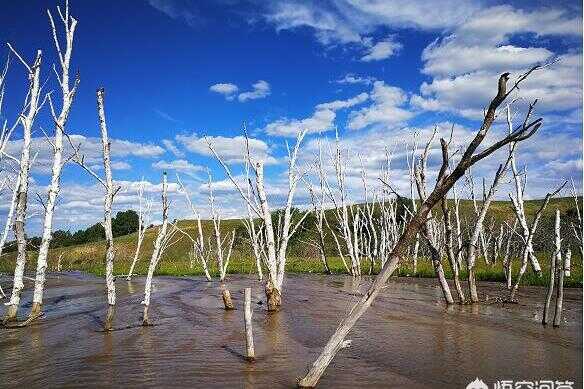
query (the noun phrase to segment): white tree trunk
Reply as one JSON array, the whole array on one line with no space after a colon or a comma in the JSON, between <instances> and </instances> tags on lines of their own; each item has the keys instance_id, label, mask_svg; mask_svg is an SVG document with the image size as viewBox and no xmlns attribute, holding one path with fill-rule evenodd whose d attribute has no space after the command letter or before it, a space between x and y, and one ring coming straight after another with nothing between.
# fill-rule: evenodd
<instances>
[{"instance_id":1,"label":"white tree trunk","mask_svg":"<svg viewBox=\"0 0 584 389\"><path fill-rule=\"evenodd\" d=\"M32 308L30 313L29 320L33 320L41 314L49 248L52 238L52 227L54 211L60 188L60 181L62 169L64 165L63 158L63 144L65 128L79 81L79 77L75 81L72 89L69 84L69 69L75 31L77 23L76 19L70 16L67 2L65 10L64 26L66 35L66 49L64 55L61 53L54 22L50 11L48 13L58 54L60 58L62 70L60 78L60 84L62 91L62 105L60 115L56 115L53 105L50 99L51 112L55 123L55 135L53 145L54 155L53 159L52 172L45 205L45 211L42 237L38 255Z\"/></svg>"},{"instance_id":2,"label":"white tree trunk","mask_svg":"<svg viewBox=\"0 0 584 389\"><path fill-rule=\"evenodd\" d=\"M252 314L253 312L251 302L251 288L245 288L244 295L244 315L246 338L246 359L250 361L255 360L255 353L253 336L252 319Z\"/></svg>"},{"instance_id":3,"label":"white tree trunk","mask_svg":"<svg viewBox=\"0 0 584 389\"><path fill-rule=\"evenodd\" d=\"M97 101L99 122L102 144L105 181L105 186L106 192L104 198L104 220L103 224L105 232L106 243L105 270L106 289L108 305L108 313L105 322L105 330L111 330L113 325L113 318L116 299L115 281L113 271L115 254L112 227L112 210L113 202L116 190L114 188L111 167L110 147L111 145L109 140L104 105L104 98L105 92L103 88L97 90Z\"/></svg>"},{"instance_id":4,"label":"white tree trunk","mask_svg":"<svg viewBox=\"0 0 584 389\"><path fill-rule=\"evenodd\" d=\"M42 56L41 50L37 50L35 61L31 67L25 64L28 70L29 88L25 106L29 106L27 112L21 119L21 123L23 128L23 143L20 160L19 183L16 197L14 229L17 243L17 254L11 298L6 311L3 322L7 322L16 320L18 310L20 302L21 293L24 287L23 279L26 262L27 239L25 229L25 225L27 213L27 203L30 168L31 163L30 154L30 150L33 124L39 109L40 87L40 71Z\"/></svg>"},{"instance_id":5,"label":"white tree trunk","mask_svg":"<svg viewBox=\"0 0 584 389\"><path fill-rule=\"evenodd\" d=\"M142 302L144 306L143 317L143 325L150 325L148 313L150 302L153 276L163 251L165 241L167 237L168 223L168 210L167 187L167 178L166 173L163 173L162 190L162 224L159 228L150 261L144 291L144 298Z\"/></svg>"}]
</instances>

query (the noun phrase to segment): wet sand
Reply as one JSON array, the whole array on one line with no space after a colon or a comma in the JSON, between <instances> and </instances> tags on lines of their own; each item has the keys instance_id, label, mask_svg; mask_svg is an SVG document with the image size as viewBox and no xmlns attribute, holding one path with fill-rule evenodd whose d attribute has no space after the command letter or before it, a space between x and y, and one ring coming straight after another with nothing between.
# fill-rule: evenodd
<instances>
[{"instance_id":1,"label":"wet sand","mask_svg":"<svg viewBox=\"0 0 584 389\"><path fill-rule=\"evenodd\" d=\"M227 282L238 310L227 312L223 310L218 282L207 282L200 278L156 277L150 314L154 327L140 327L144 278L128 282L122 279L116 281L118 296L115 331L105 334L100 327L106 310L102 279L79 273L50 274L47 284L44 318L32 327L21 329L0 329L0 387L138 387L291 388L306 371L353 302L370 282L365 278L358 286L350 276L289 275L286 280L283 310L276 314L266 314L262 286L253 277L233 276ZM534 380L547 379L576 381L575 387L582 388L582 289L566 289L564 323L560 329L541 326L541 310L545 295L545 288L527 287L520 289L520 304L501 304L495 297L505 297L501 284L481 283L479 291L493 303L445 308L435 279L392 279L392 281L350 334L352 345L339 353L321 380L319 388L381 387L386 388L463 388L478 376L491 386L497 380ZM253 364L244 361L243 287L253 287L254 311L253 321L257 361ZM23 315L30 309L30 281L26 281ZM6 292L8 280L5 276L1 280Z\"/></svg>"}]
</instances>

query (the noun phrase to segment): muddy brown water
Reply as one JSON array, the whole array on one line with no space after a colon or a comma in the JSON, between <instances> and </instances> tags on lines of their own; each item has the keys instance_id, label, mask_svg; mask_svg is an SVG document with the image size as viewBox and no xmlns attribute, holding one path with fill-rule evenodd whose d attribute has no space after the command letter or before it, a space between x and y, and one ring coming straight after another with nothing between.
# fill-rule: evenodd
<instances>
[{"instance_id":1,"label":"muddy brown water","mask_svg":"<svg viewBox=\"0 0 584 389\"><path fill-rule=\"evenodd\" d=\"M47 282L45 317L35 325L22 329L0 329L0 386L24 388L43 387L128 387L291 388L305 372L350 306L369 285L368 278L356 283L350 276L289 275L286 280L283 310L276 314L266 314L261 284L251 277L231 276L228 282L237 310L223 311L219 283L196 278L156 277L150 314L154 327L139 327L144 278L116 281L118 296L115 331L106 334L100 330L105 310L103 279L79 273L51 274ZM546 379L575 381L574 387L582 387L582 289L566 290L564 324L558 329L541 326L541 309L545 296L545 288L527 287L521 289L520 304L501 304L495 299L504 295L501 284L480 283L480 291L490 303L477 306L457 306L446 308L441 299L441 293L434 279L392 279L384 291L350 334L353 344L339 353L322 378L319 388L381 387L386 388L463 388L477 376L491 386L497 380L534 380ZM244 361L243 287L253 287L254 311L253 321L257 360L254 364ZM30 309L30 281L27 281L23 315ZM10 280L5 277L1 281L6 290Z\"/></svg>"}]
</instances>

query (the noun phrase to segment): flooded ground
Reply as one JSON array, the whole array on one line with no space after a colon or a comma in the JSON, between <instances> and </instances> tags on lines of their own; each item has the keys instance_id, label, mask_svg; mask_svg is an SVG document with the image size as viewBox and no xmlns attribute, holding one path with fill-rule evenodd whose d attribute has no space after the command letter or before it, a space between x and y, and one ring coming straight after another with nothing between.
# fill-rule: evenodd
<instances>
[{"instance_id":1,"label":"flooded ground","mask_svg":"<svg viewBox=\"0 0 584 389\"><path fill-rule=\"evenodd\" d=\"M47 284L45 317L32 327L23 329L0 329L0 387L160 387L267 388L294 387L297 378L304 374L347 310L370 281L364 280L358 285L348 276L287 276L284 295L284 309L278 314L266 314L262 286L252 277L234 276L227 281L238 310L227 312L222 309L219 284L206 282L200 278L156 277L150 316L155 326L144 328L139 326L142 309L143 278L129 282L117 279L118 301L115 332L107 333L100 331L105 310L102 279L81 273L51 274ZM480 291L491 303L478 306L457 306L446 309L441 300L441 293L433 279L394 279L349 335L353 345L338 354L320 382L322 388L382 387L387 388L463 388L477 376L490 385L497 380L536 380L547 379L576 381L575 387L582 387L582 289L568 289L565 294L564 325L558 329L541 326L541 307L546 292L542 287L521 288L520 304L501 304L495 297L504 295L501 284L481 283ZM242 288L252 286L255 301L253 318L257 361L249 364L241 356L245 349L242 304ZM30 309L30 284L28 280L24 313ZM2 284L6 289L9 280L3 277Z\"/></svg>"}]
</instances>

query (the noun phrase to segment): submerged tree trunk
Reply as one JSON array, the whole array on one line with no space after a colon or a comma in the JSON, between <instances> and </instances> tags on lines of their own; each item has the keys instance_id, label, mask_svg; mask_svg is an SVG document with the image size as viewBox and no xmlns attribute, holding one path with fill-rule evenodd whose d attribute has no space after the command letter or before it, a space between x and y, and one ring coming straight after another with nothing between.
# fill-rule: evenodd
<instances>
[{"instance_id":1,"label":"submerged tree trunk","mask_svg":"<svg viewBox=\"0 0 584 389\"><path fill-rule=\"evenodd\" d=\"M392 252L388 261L361 300L354 305L348 315L343 319L317 359L312 365L305 377L298 382L299 387L314 387L343 343L345 338L356 322L373 302L397 267L400 260L405 254L415 235L426 222L431 209L442 199L469 167L511 142L527 139L536 132L541 125L541 118L528 123L531 107L523 125L517 129L514 133L478 152L477 149L485 138L495 118L495 112L507 97L511 93L516 89L521 81L528 77L530 73L539 68L535 67L520 77L513 87L507 90L506 84L509 77L509 73L502 74L499 79L498 92L490 104L480 129L466 149L456 167L448 175L448 150L446 141L441 140L442 150L442 165L439 172L434 190L421 205L418 211L406 225L402 234Z\"/></svg>"},{"instance_id":2,"label":"submerged tree trunk","mask_svg":"<svg viewBox=\"0 0 584 389\"><path fill-rule=\"evenodd\" d=\"M546 296L546 301L545 301L542 319L542 324L546 325L549 319L549 310L553 294L554 287L555 281L556 269L556 265L559 265L559 260L561 260L561 248L560 225L560 211L556 209L555 222L555 250L550 259L550 278L548 290Z\"/></svg>"},{"instance_id":3,"label":"submerged tree trunk","mask_svg":"<svg viewBox=\"0 0 584 389\"><path fill-rule=\"evenodd\" d=\"M62 169L64 165L63 158L63 144L65 128L79 81L77 77L71 90L69 83L69 68L73 44L74 34L77 22L74 18L69 16L68 2L65 9L64 25L66 36L66 49L63 56L57 43L57 51L61 59L62 70L60 80L60 84L62 91L62 107L60 113L57 117L51 100L49 99L52 115L55 125L55 135L53 145L54 156L53 160L51 180L45 205L45 211L42 237L38 255L32 308L29 317L28 322L42 315L42 309L44 286L46 278L47 261L49 249L52 238L53 217L57 199L60 189L60 181ZM55 42L58 42L55 25L51 13L48 12Z\"/></svg>"},{"instance_id":4,"label":"submerged tree trunk","mask_svg":"<svg viewBox=\"0 0 584 389\"><path fill-rule=\"evenodd\" d=\"M29 83L29 88L25 106L28 106L27 114L21 118L23 130L23 143L20 161L20 168L18 180L19 186L14 190L17 191L16 198L14 230L17 243L17 254L12 293L3 321L4 323L16 320L20 302L21 293L24 287L24 273L27 257L27 240L26 236L25 225L27 214L27 202L31 160L30 159L30 149L32 137L32 128L39 108L40 86L40 71L42 56L41 50L37 50L34 63L30 68L27 64Z\"/></svg>"},{"instance_id":5,"label":"submerged tree trunk","mask_svg":"<svg viewBox=\"0 0 584 389\"><path fill-rule=\"evenodd\" d=\"M143 315L143 325L146 326L150 325L148 313L150 301L153 277L154 273L163 251L167 235L168 223L168 210L167 187L167 179L166 172L163 173L162 192L162 224L159 229L157 237L154 243L154 247L149 266L145 285L144 298L142 302L144 306Z\"/></svg>"},{"instance_id":6,"label":"submerged tree trunk","mask_svg":"<svg viewBox=\"0 0 584 389\"><path fill-rule=\"evenodd\" d=\"M116 300L116 294L113 270L115 254L112 227L112 210L113 202L116 190L114 189L111 165L110 149L111 145L109 140L104 105L104 100L105 90L101 88L97 90L97 98L98 114L102 145L105 180L103 181L106 192L104 198L104 220L103 224L105 232L106 243L105 264L105 275L108 310L104 326L104 330L112 330Z\"/></svg>"}]
</instances>

